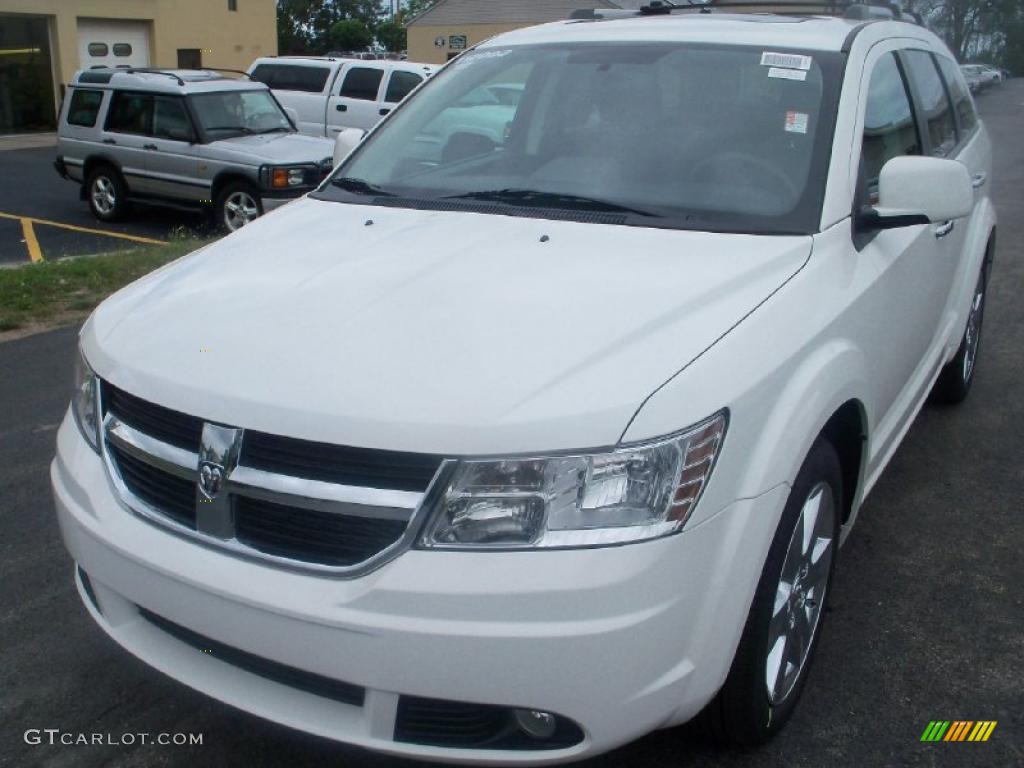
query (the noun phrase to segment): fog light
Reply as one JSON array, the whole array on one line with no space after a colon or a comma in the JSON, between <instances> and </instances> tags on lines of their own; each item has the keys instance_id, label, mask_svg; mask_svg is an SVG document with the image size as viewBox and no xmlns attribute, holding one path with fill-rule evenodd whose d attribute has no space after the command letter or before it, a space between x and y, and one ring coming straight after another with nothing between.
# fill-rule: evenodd
<instances>
[{"instance_id":1,"label":"fog light","mask_svg":"<svg viewBox=\"0 0 1024 768\"><path fill-rule=\"evenodd\" d=\"M536 739L549 739L554 735L556 728L556 719L554 715L543 711L520 709L515 709L514 714L516 723L529 736Z\"/></svg>"}]
</instances>

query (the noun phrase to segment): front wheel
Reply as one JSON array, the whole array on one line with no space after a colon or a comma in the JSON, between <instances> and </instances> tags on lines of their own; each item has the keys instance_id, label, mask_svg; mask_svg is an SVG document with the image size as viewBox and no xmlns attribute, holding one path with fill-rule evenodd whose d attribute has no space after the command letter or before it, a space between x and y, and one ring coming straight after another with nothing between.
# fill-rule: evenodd
<instances>
[{"instance_id":1,"label":"front wheel","mask_svg":"<svg viewBox=\"0 0 1024 768\"><path fill-rule=\"evenodd\" d=\"M797 704L813 657L832 580L839 530L843 480L838 456L831 443L818 438L797 475L772 542L733 663L723 687L701 715L704 726L717 741L748 746L764 742L782 728Z\"/></svg>"},{"instance_id":2,"label":"front wheel","mask_svg":"<svg viewBox=\"0 0 1024 768\"><path fill-rule=\"evenodd\" d=\"M242 182L235 182L227 185L218 196L215 206L215 214L218 226L229 232L236 231L260 216L263 212L260 196L256 189L252 185Z\"/></svg>"},{"instance_id":3,"label":"front wheel","mask_svg":"<svg viewBox=\"0 0 1024 768\"><path fill-rule=\"evenodd\" d=\"M947 404L961 403L968 395L973 381L980 344L984 313L987 284L988 258L985 257L972 298L965 329L958 351L951 361L943 367L933 387L930 398L933 402Z\"/></svg>"}]
</instances>

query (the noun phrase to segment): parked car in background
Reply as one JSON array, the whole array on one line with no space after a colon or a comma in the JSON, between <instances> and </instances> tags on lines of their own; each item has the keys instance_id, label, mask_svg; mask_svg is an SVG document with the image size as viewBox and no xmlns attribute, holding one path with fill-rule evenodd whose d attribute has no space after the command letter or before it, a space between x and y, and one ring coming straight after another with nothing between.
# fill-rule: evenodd
<instances>
[{"instance_id":1,"label":"parked car in background","mask_svg":"<svg viewBox=\"0 0 1024 768\"><path fill-rule=\"evenodd\" d=\"M960 65L961 72L969 89L972 94L979 94L988 84L987 79L982 76L979 68L975 65L965 65Z\"/></svg>"},{"instance_id":2,"label":"parked car in background","mask_svg":"<svg viewBox=\"0 0 1024 768\"><path fill-rule=\"evenodd\" d=\"M433 73L434 66L404 61L351 59L328 57L266 57L255 60L248 70L252 78L268 85L282 104L296 112L299 130L311 135L332 137L344 128L356 128L367 131L383 118L407 95Z\"/></svg>"},{"instance_id":3,"label":"parked car in background","mask_svg":"<svg viewBox=\"0 0 1024 768\"><path fill-rule=\"evenodd\" d=\"M265 84L225 77L207 70L91 69L75 73L61 111L55 168L62 176L81 185L81 193L98 219L108 221L122 217L132 202L166 204L212 210L218 224L229 231L237 230L258 216L313 189L332 169L333 142L299 134Z\"/></svg>"}]
</instances>

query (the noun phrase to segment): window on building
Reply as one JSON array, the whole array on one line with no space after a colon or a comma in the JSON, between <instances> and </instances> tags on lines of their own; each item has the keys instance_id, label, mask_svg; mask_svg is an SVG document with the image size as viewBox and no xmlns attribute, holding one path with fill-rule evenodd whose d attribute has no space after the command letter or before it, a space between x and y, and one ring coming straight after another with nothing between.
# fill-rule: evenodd
<instances>
[{"instance_id":1,"label":"window on building","mask_svg":"<svg viewBox=\"0 0 1024 768\"><path fill-rule=\"evenodd\" d=\"M954 104L961 134L965 135L971 132L977 123L977 117L974 106L969 90L957 65L953 60L939 55L938 60L941 71Z\"/></svg>"},{"instance_id":2,"label":"window on building","mask_svg":"<svg viewBox=\"0 0 1024 768\"><path fill-rule=\"evenodd\" d=\"M317 93L322 92L326 84L330 71L329 67L274 64L260 64L252 71L252 78L264 83L269 87L273 89Z\"/></svg>"},{"instance_id":3,"label":"window on building","mask_svg":"<svg viewBox=\"0 0 1024 768\"><path fill-rule=\"evenodd\" d=\"M352 67L347 72L339 94L341 97L371 101L376 100L383 74L383 70L377 68L359 67Z\"/></svg>"},{"instance_id":4,"label":"window on building","mask_svg":"<svg viewBox=\"0 0 1024 768\"><path fill-rule=\"evenodd\" d=\"M116 57L127 57L132 55L133 49L131 45L126 43L115 43L112 48L113 55Z\"/></svg>"},{"instance_id":5,"label":"window on building","mask_svg":"<svg viewBox=\"0 0 1024 768\"><path fill-rule=\"evenodd\" d=\"M400 101L406 97L413 89L421 83L423 78L414 73L402 71L394 71L391 76L388 85L385 96L385 101L391 103L395 103Z\"/></svg>"},{"instance_id":6,"label":"window on building","mask_svg":"<svg viewBox=\"0 0 1024 768\"><path fill-rule=\"evenodd\" d=\"M105 127L106 131L135 134L149 134L152 120L153 100L152 95L132 93L121 91L114 91L112 101Z\"/></svg>"},{"instance_id":7,"label":"window on building","mask_svg":"<svg viewBox=\"0 0 1024 768\"><path fill-rule=\"evenodd\" d=\"M890 53L878 60L871 77L867 95L862 152L863 170L870 202L877 203L878 179L881 169L887 161L897 156L922 154L912 111L910 99L901 72L894 55Z\"/></svg>"},{"instance_id":8,"label":"window on building","mask_svg":"<svg viewBox=\"0 0 1024 768\"><path fill-rule=\"evenodd\" d=\"M228 0L228 10L233 12L238 10L238 5L237 0Z\"/></svg>"},{"instance_id":9,"label":"window on building","mask_svg":"<svg viewBox=\"0 0 1024 768\"><path fill-rule=\"evenodd\" d=\"M194 138L190 120L182 98L174 97L154 96L152 134L156 137L180 141L190 141Z\"/></svg>"},{"instance_id":10,"label":"window on building","mask_svg":"<svg viewBox=\"0 0 1024 768\"><path fill-rule=\"evenodd\" d=\"M907 65L907 73L916 90L922 110L921 121L926 128L930 141L930 148L933 156L944 157L954 148L957 142L956 127L949 98L932 55L926 51L910 50L901 54Z\"/></svg>"},{"instance_id":11,"label":"window on building","mask_svg":"<svg viewBox=\"0 0 1024 768\"><path fill-rule=\"evenodd\" d=\"M179 69L202 69L202 53L200 49L177 49L177 60Z\"/></svg>"},{"instance_id":12,"label":"window on building","mask_svg":"<svg viewBox=\"0 0 1024 768\"><path fill-rule=\"evenodd\" d=\"M103 96L103 91L77 88L73 92L68 111L67 122L72 125L87 127L94 127Z\"/></svg>"},{"instance_id":13,"label":"window on building","mask_svg":"<svg viewBox=\"0 0 1024 768\"><path fill-rule=\"evenodd\" d=\"M93 42L88 44L87 49L89 55L93 57L106 57L110 53L107 44L100 42Z\"/></svg>"}]
</instances>

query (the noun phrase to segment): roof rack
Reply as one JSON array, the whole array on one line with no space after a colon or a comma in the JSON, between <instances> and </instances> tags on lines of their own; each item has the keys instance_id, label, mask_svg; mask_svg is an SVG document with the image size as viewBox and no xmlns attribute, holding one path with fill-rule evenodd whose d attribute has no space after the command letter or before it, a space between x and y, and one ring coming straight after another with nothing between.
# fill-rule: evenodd
<instances>
[{"instance_id":1,"label":"roof rack","mask_svg":"<svg viewBox=\"0 0 1024 768\"><path fill-rule=\"evenodd\" d=\"M707 14L719 10L743 10L756 13L768 12L777 14L802 13L809 15L829 15L858 20L899 20L924 25L919 14L903 10L897 3L884 0L818 0L768 0L762 3L755 0L682 0L651 0L648 4L635 9L580 9L572 12L569 18L598 20L644 16L658 16L679 13L696 13Z\"/></svg>"},{"instance_id":2,"label":"roof rack","mask_svg":"<svg viewBox=\"0 0 1024 768\"><path fill-rule=\"evenodd\" d=\"M255 79L247 72L240 70L228 68L204 66L197 71L208 70L215 72L227 72L242 75L252 80Z\"/></svg>"},{"instance_id":3,"label":"roof rack","mask_svg":"<svg viewBox=\"0 0 1024 768\"><path fill-rule=\"evenodd\" d=\"M126 74L154 74L161 75L173 78L179 85L184 86L186 85L185 81L180 77L172 72L166 70L150 68L143 68L132 67L128 68L119 68L113 69L113 74L123 73Z\"/></svg>"}]
</instances>

